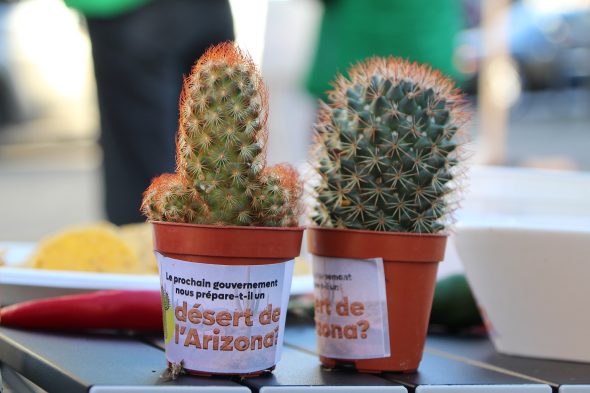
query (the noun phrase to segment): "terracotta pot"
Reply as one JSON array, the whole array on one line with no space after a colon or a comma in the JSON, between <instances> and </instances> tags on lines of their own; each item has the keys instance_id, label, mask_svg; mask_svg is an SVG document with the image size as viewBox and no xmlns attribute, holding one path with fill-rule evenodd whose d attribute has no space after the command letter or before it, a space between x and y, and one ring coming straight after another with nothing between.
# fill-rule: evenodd
<instances>
[{"instance_id":1,"label":"terracotta pot","mask_svg":"<svg viewBox=\"0 0 590 393\"><path fill-rule=\"evenodd\" d=\"M304 227L277 228L273 227L252 227L199 225L163 222L152 222L154 231L154 247L156 251L165 257L184 262L195 262L195 267L190 269L199 273L198 269L202 270L204 265L210 272L210 265L223 265L227 273L227 265L236 266L249 266L272 265L290 261L299 255ZM185 366L186 372L197 375L229 375L254 376L275 369L274 365L258 370L243 372L215 372L192 369ZM279 331L284 333L284 317L280 324ZM231 280L231 272L223 277ZM189 326L204 328L203 325L186 325ZM207 352L203 351L200 356L206 356ZM252 356L249 351L243 353ZM291 285L285 281L284 285ZM190 302L188 308L193 307ZM204 300L194 303L202 303Z\"/></svg>"},{"instance_id":2,"label":"terracotta pot","mask_svg":"<svg viewBox=\"0 0 590 393\"><path fill-rule=\"evenodd\" d=\"M447 235L380 232L360 230L319 228L308 228L308 249L313 254L326 257L357 259L382 258L384 267L389 329L390 357L363 359L337 359L320 356L321 362L328 367L334 367L341 364L351 364L360 372L413 372L417 369L421 361L435 286L438 264L444 257Z\"/></svg>"},{"instance_id":3,"label":"terracotta pot","mask_svg":"<svg viewBox=\"0 0 590 393\"><path fill-rule=\"evenodd\" d=\"M154 244L155 250L166 256L187 261L196 261L204 263L213 263L248 265L256 265L276 263L290 260L299 255L304 227L258 227L236 226L220 226L185 224L166 222L152 222L154 230Z\"/></svg>"}]
</instances>

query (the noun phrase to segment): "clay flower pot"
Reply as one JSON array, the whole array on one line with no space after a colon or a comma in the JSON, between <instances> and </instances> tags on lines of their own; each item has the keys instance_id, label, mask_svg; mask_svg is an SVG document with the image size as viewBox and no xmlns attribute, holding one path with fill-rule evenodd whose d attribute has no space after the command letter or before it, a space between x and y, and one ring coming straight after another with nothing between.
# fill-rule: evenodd
<instances>
[{"instance_id":1,"label":"clay flower pot","mask_svg":"<svg viewBox=\"0 0 590 393\"><path fill-rule=\"evenodd\" d=\"M197 225L166 222L152 222L154 230L154 244L161 278L166 354L168 363L177 367L181 365L188 373L200 375L256 375L273 369L280 356L293 268L292 260L299 255L303 231L302 227L254 227Z\"/></svg>"},{"instance_id":2,"label":"clay flower pot","mask_svg":"<svg viewBox=\"0 0 590 393\"><path fill-rule=\"evenodd\" d=\"M321 363L328 367L334 367L341 364L351 364L360 372L414 372L421 362L435 286L438 263L444 258L447 236L436 234L397 233L360 230L317 228L308 229L308 249L314 256L314 276L316 291L316 323ZM326 281L318 283L321 278L331 280L329 285L338 286L337 290L328 295L329 299L325 302L333 302L330 316L322 308L325 304L317 298L322 288L326 287ZM369 268L380 266L380 261L365 261L374 258L382 258L382 268L378 278L363 275L363 263ZM340 272L343 274L326 274L318 271L316 256L320 256L324 267L332 272ZM357 264L352 274L347 274L347 265ZM379 280L384 280L384 291L379 291ZM342 324L344 335L340 334L338 323ZM369 344L373 334L378 340ZM373 299L379 294L385 299ZM355 296L365 299L356 302ZM381 320L372 314L381 314Z\"/></svg>"}]
</instances>

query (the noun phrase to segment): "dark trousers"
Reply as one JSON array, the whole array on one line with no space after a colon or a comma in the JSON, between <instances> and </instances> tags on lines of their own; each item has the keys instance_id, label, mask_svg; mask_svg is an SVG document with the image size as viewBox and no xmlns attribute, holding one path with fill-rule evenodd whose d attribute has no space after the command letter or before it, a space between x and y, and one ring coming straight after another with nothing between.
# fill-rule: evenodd
<instances>
[{"instance_id":1,"label":"dark trousers","mask_svg":"<svg viewBox=\"0 0 590 393\"><path fill-rule=\"evenodd\" d=\"M103 19L91 18L87 21L91 40L100 114L101 135L100 142L104 153L103 164L106 212L109 220L118 225L145 220L139 212L142 195L153 177L165 172L173 172L175 168L175 136L178 125L178 105L183 77L189 74L191 67L210 45L232 39L234 35L230 8L227 0L156 0L137 10L114 18Z\"/></svg>"}]
</instances>

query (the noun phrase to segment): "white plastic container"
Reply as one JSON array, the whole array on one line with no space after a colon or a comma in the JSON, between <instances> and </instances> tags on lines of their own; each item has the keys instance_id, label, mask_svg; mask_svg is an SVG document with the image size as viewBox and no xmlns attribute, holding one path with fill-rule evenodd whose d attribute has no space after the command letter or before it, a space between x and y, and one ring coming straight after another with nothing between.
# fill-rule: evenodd
<instances>
[{"instance_id":1,"label":"white plastic container","mask_svg":"<svg viewBox=\"0 0 590 393\"><path fill-rule=\"evenodd\" d=\"M469 191L465 198L464 208L459 213L454 239L457 251L469 282L490 330L491 338L498 352L514 355L575 361L590 362L590 175L582 173L494 168L476 168L472 173Z\"/></svg>"},{"instance_id":2,"label":"white plastic container","mask_svg":"<svg viewBox=\"0 0 590 393\"><path fill-rule=\"evenodd\" d=\"M575 361L590 362L590 228L573 230L495 225L459 225L456 234L456 245L470 284L489 328L491 338L497 350L506 354Z\"/></svg>"}]
</instances>

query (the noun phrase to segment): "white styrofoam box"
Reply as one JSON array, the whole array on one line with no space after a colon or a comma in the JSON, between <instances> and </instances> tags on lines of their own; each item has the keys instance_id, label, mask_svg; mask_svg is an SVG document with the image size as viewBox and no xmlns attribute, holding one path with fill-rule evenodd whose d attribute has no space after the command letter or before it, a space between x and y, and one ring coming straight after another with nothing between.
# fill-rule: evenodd
<instances>
[{"instance_id":1,"label":"white styrofoam box","mask_svg":"<svg viewBox=\"0 0 590 393\"><path fill-rule=\"evenodd\" d=\"M587 336L590 331L590 286L588 282L590 275L590 228L543 228L533 225L494 222L490 224L482 222L458 225L455 237L458 253L464 265L468 280L480 307L489 324L491 338L498 352L516 355L576 361L590 361L590 341Z\"/></svg>"},{"instance_id":2,"label":"white styrofoam box","mask_svg":"<svg viewBox=\"0 0 590 393\"><path fill-rule=\"evenodd\" d=\"M590 296L590 191L590 174L566 172L479 167L474 168L463 208L459 212L454 238L456 248L475 296L491 327L491 338L498 351L509 354L546 358L580 361L590 361L590 315L588 303Z\"/></svg>"},{"instance_id":3,"label":"white styrofoam box","mask_svg":"<svg viewBox=\"0 0 590 393\"><path fill-rule=\"evenodd\" d=\"M460 181L462 192L460 206L455 215L458 224L483 224L504 226L509 225L524 228L552 228L556 227L568 229L590 227L590 174L581 172L554 171L518 168L474 166L468 172L464 179ZM439 264L439 278L454 273L462 273L464 269L456 250L455 239L455 228L451 227L444 263Z\"/></svg>"},{"instance_id":4,"label":"white styrofoam box","mask_svg":"<svg viewBox=\"0 0 590 393\"><path fill-rule=\"evenodd\" d=\"M468 171L463 183L464 192L462 196L461 208L457 213L457 217L460 221L473 215L523 217L544 216L556 218L563 217L577 217L581 215L590 216L590 204L586 202L590 199L590 173L567 171L557 171L501 167L474 166Z\"/></svg>"}]
</instances>

